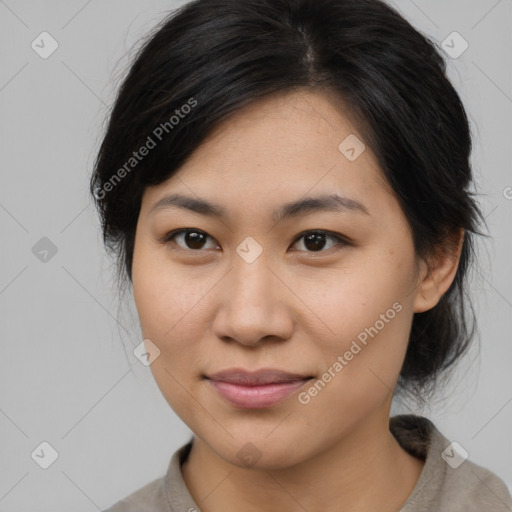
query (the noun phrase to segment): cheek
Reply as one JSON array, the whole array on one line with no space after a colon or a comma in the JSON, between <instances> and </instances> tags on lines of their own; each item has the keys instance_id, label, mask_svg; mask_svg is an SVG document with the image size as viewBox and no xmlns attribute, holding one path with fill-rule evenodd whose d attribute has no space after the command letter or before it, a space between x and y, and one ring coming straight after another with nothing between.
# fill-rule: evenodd
<instances>
[{"instance_id":1,"label":"cheek","mask_svg":"<svg viewBox=\"0 0 512 512\"><path fill-rule=\"evenodd\" d=\"M294 291L304 304L304 318L311 318L312 324L335 345L341 340L350 340L377 322L379 330L384 331L382 321L389 332L388 325L399 323L403 331L403 323L394 319L406 315L397 313L396 309L405 309L410 301L411 278L408 274L409 263L380 257L358 255L358 263L347 265L346 269L336 269L329 273L321 272L301 273L300 277L295 276ZM396 302L401 305L393 307Z\"/></svg>"},{"instance_id":2,"label":"cheek","mask_svg":"<svg viewBox=\"0 0 512 512\"><path fill-rule=\"evenodd\" d=\"M201 411L195 407L196 402L190 400L190 393L194 388L194 380L201 365L201 354L196 340L204 338L204 323L201 318L208 291L214 285L207 280L185 279L183 271L179 273L173 271L170 265L163 266L155 264L155 258L150 262L141 251L134 260L132 276L134 298L144 339L149 339L160 349L160 354L152 363L150 367L154 379L162 394L171 408L188 424L194 424L194 416L201 416Z\"/></svg>"},{"instance_id":3,"label":"cheek","mask_svg":"<svg viewBox=\"0 0 512 512\"><path fill-rule=\"evenodd\" d=\"M152 251L141 247L135 250L132 274L133 290L133 295L139 318L143 336L164 344L169 344L170 340L174 340L179 343L187 343L187 338L193 338L197 324L194 320L202 309L202 301L207 300L208 291L213 286L208 277L192 276L194 269L176 268L165 256L165 251Z\"/></svg>"},{"instance_id":4,"label":"cheek","mask_svg":"<svg viewBox=\"0 0 512 512\"><path fill-rule=\"evenodd\" d=\"M340 431L348 431L383 404L393 393L406 351L412 315L412 310L403 305L401 301L384 293L381 297L372 296L372 302L367 301L363 307L364 297L352 304L348 301L343 304L341 296L337 306L338 319L336 324L334 313L332 320L336 336L325 337L315 342L316 354L322 353L321 372L318 377L300 398L300 403L304 405L304 412L310 420L309 428L327 429L335 440Z\"/></svg>"},{"instance_id":5,"label":"cheek","mask_svg":"<svg viewBox=\"0 0 512 512\"><path fill-rule=\"evenodd\" d=\"M349 407L370 407L393 390L403 362L409 337L413 313L411 289L413 262L405 255L398 259L389 248L388 251L380 250L380 255L371 254L358 258L358 264L349 267L346 272L338 271L324 281L318 282L316 287L302 280L302 294L310 299L308 306L317 313L316 331L312 329L309 336L313 351L321 355L322 371L331 371L335 378L326 375L326 379L331 379L325 390L321 391L322 398L316 402L316 406L329 408L329 402Z\"/></svg>"}]
</instances>

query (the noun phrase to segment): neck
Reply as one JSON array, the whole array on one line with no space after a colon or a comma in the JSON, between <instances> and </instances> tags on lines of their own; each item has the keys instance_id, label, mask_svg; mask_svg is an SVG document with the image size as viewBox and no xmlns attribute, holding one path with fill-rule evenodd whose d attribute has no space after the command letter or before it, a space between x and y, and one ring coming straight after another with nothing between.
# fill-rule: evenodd
<instances>
[{"instance_id":1,"label":"neck","mask_svg":"<svg viewBox=\"0 0 512 512\"><path fill-rule=\"evenodd\" d=\"M382 512L395 512L399 510L413 490L424 464L403 450L389 430L389 416L381 417L359 426L325 450L291 467L269 470L241 468L227 462L210 449L201 439L195 438L189 457L182 467L183 476L189 490L203 512L229 512L242 509L247 512L265 511L270 512L286 510L294 512L305 512L350 510L356 512L375 510Z\"/></svg>"}]
</instances>

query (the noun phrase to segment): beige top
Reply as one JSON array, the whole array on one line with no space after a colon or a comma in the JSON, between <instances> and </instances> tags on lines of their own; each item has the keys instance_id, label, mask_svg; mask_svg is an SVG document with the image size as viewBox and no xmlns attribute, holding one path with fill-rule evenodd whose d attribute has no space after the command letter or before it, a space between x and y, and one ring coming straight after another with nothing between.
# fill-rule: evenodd
<instances>
[{"instance_id":1,"label":"beige top","mask_svg":"<svg viewBox=\"0 0 512 512\"><path fill-rule=\"evenodd\" d=\"M465 459L463 449L450 443L436 428L433 423L424 417L411 415L401 415L390 418L390 430L403 448L413 455L426 461L419 479L407 501L399 512L418 512L422 511L449 512L512 512L512 498L504 482L492 472ZM171 458L166 475L149 483L103 512L202 512L193 499L184 481L181 469L181 465L190 452L193 440L176 450Z\"/></svg>"}]
</instances>

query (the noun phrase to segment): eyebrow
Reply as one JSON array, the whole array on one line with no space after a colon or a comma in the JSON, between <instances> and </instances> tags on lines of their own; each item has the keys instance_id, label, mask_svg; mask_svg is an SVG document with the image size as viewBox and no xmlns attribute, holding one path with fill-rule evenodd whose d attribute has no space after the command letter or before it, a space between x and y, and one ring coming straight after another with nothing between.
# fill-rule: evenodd
<instances>
[{"instance_id":1,"label":"eyebrow","mask_svg":"<svg viewBox=\"0 0 512 512\"><path fill-rule=\"evenodd\" d=\"M342 196L338 194L325 194L315 197L309 197L286 203L273 213L273 218L280 221L288 218L315 212L319 211L350 212L370 215L368 209L359 201ZM149 213L152 214L159 210L175 207L184 209L204 215L213 217L222 218L226 217L226 212L225 208L218 204L202 199L190 197L179 194L172 194L164 197L154 204L151 208Z\"/></svg>"}]
</instances>

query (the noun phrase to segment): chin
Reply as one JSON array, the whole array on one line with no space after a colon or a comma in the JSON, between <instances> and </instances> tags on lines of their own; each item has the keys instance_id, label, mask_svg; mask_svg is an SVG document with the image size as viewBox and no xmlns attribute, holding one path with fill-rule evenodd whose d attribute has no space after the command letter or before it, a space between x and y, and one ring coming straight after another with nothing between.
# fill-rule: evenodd
<instances>
[{"instance_id":1,"label":"chin","mask_svg":"<svg viewBox=\"0 0 512 512\"><path fill-rule=\"evenodd\" d=\"M307 455L302 451L297 450L298 445L304 450L304 444L300 441L304 436L295 437L283 429L279 434L276 432L269 434L273 429L268 429L260 435L254 435L254 430L250 433L241 431L232 437L225 435L222 440L202 438L217 455L229 464L245 469L272 470L285 469L295 465L306 459Z\"/></svg>"}]
</instances>

